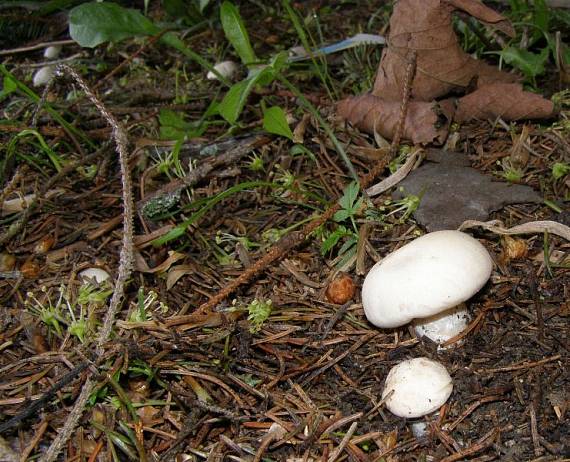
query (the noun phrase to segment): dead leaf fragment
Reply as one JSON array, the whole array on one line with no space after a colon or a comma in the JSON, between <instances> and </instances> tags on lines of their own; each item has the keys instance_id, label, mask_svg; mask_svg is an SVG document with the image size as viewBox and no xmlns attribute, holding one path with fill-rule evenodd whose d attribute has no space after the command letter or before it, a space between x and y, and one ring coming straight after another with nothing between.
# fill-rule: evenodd
<instances>
[{"instance_id":1,"label":"dead leaf fragment","mask_svg":"<svg viewBox=\"0 0 570 462\"><path fill-rule=\"evenodd\" d=\"M337 107L338 113L341 117L364 131L371 133L379 133L383 136L392 139L395 133L400 112L401 103L397 101L388 101L373 95L368 94L340 101ZM447 135L447 131L454 112L453 104L450 100L439 103L435 102L413 102L409 104L405 123L404 138L409 139L416 143L429 143L435 141L442 143Z\"/></svg>"},{"instance_id":2,"label":"dead leaf fragment","mask_svg":"<svg viewBox=\"0 0 570 462\"><path fill-rule=\"evenodd\" d=\"M454 121L461 122L476 119L494 119L500 116L506 120L535 119L547 118L553 116L555 112L554 103L536 94L524 91L520 84L495 83L483 86L471 93L459 99Z\"/></svg>"},{"instance_id":3,"label":"dead leaf fragment","mask_svg":"<svg viewBox=\"0 0 570 462\"><path fill-rule=\"evenodd\" d=\"M560 236L570 242L570 227L558 222L546 220L529 222L514 226L510 228L505 228L499 220L492 220L488 222L484 222L473 220L466 220L459 228L460 231L476 227L481 227L486 230L500 235L539 234L546 232Z\"/></svg>"},{"instance_id":4,"label":"dead leaf fragment","mask_svg":"<svg viewBox=\"0 0 570 462\"><path fill-rule=\"evenodd\" d=\"M525 258L528 254L528 243L524 240L515 238L505 235L501 241L502 245L502 252L501 256L503 261L506 263L512 260L517 260Z\"/></svg>"}]
</instances>

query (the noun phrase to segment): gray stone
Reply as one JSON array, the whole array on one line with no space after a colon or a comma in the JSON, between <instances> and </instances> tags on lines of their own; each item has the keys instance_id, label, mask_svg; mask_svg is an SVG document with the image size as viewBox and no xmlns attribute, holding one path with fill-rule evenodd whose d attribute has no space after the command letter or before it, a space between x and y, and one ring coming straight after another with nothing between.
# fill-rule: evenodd
<instances>
[{"instance_id":1,"label":"gray stone","mask_svg":"<svg viewBox=\"0 0 570 462\"><path fill-rule=\"evenodd\" d=\"M423 194L418 208L414 214L415 219L429 231L458 228L467 219L486 221L490 213L510 204L523 203L540 203L544 199L531 188L527 186L498 181L494 178L483 174L469 166L469 161L464 154L439 150L430 150L423 165L411 173L399 184L397 189L393 194L396 199L400 199L409 194L419 195Z\"/></svg>"}]
</instances>

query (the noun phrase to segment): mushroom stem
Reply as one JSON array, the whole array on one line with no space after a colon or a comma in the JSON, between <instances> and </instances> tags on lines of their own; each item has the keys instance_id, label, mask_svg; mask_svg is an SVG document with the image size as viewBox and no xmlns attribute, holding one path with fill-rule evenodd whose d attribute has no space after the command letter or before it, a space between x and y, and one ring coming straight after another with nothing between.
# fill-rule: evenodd
<instances>
[{"instance_id":1,"label":"mushroom stem","mask_svg":"<svg viewBox=\"0 0 570 462\"><path fill-rule=\"evenodd\" d=\"M451 338L461 333L467 326L470 317L466 305L462 302L461 304L437 314L426 318L419 318L412 321L417 337L427 337L436 343L441 345Z\"/></svg>"}]
</instances>

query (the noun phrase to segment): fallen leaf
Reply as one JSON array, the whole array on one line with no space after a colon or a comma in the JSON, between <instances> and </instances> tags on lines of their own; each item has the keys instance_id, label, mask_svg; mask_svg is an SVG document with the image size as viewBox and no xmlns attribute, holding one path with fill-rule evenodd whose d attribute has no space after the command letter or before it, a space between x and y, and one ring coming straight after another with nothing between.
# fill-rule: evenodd
<instances>
[{"instance_id":1,"label":"fallen leaf","mask_svg":"<svg viewBox=\"0 0 570 462\"><path fill-rule=\"evenodd\" d=\"M379 133L383 136L392 139L395 133L400 113L401 101L388 101L373 95L368 94L340 101L337 107L338 114L353 125L369 133ZM411 140L415 143L429 143L435 141L441 143L445 140L454 109L452 101L445 101L441 103L433 102L409 102L403 137Z\"/></svg>"},{"instance_id":2,"label":"fallen leaf","mask_svg":"<svg viewBox=\"0 0 570 462\"><path fill-rule=\"evenodd\" d=\"M196 268L192 265L179 265L169 268L166 284L166 287L168 291L177 283L179 279L187 274L192 274L197 272Z\"/></svg>"},{"instance_id":3,"label":"fallen leaf","mask_svg":"<svg viewBox=\"0 0 570 462\"><path fill-rule=\"evenodd\" d=\"M496 83L483 86L458 100L458 104L454 120L460 122L476 119L494 119L499 116L506 120L534 119L551 117L555 113L554 103L536 94L523 91L521 84L512 84Z\"/></svg>"},{"instance_id":4,"label":"fallen leaf","mask_svg":"<svg viewBox=\"0 0 570 462\"><path fill-rule=\"evenodd\" d=\"M164 261L153 268L150 268L140 253L141 252L135 252L135 264L136 270L144 273L148 273L152 274L157 273L161 273L167 271L173 264L182 259L185 258L185 254L180 253L175 251L169 251L168 254L169 255Z\"/></svg>"},{"instance_id":5,"label":"fallen leaf","mask_svg":"<svg viewBox=\"0 0 570 462\"><path fill-rule=\"evenodd\" d=\"M452 13L458 9L510 35L514 33L511 25L505 17L475 0L398 0L390 20L390 34L380 62L372 94L344 100L337 107L339 115L360 129L373 134L379 133L385 137L393 139L400 114L403 90L409 64L415 54L416 70L411 85L410 99L403 137L416 143L444 143L451 119L460 122L476 119L502 117L506 120L516 120L528 118L548 118L554 114L554 104L538 95L523 91L522 86L516 83L518 76L504 72L480 60L474 59L462 49L453 28ZM466 92L468 96L458 97Z\"/></svg>"},{"instance_id":6,"label":"fallen leaf","mask_svg":"<svg viewBox=\"0 0 570 462\"><path fill-rule=\"evenodd\" d=\"M384 50L372 94L388 100L401 100L403 83L409 59L414 51L417 57L417 71L413 81L411 95L414 100L429 101L448 94L452 90L466 90L473 81L481 80L482 83L495 82L514 82L518 77L506 73L473 58L463 50L453 29L452 14L455 10L462 10L474 17L510 33L514 31L506 18L477 1L471 0L400 0L395 6L390 21L390 32L388 40L388 47Z\"/></svg>"}]
</instances>

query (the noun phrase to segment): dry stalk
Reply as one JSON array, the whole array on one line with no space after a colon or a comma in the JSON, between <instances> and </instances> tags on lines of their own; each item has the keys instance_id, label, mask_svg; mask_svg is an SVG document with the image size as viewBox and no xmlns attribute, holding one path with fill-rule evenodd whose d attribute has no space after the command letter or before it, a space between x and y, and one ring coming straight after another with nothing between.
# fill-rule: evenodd
<instances>
[{"instance_id":1,"label":"dry stalk","mask_svg":"<svg viewBox=\"0 0 570 462\"><path fill-rule=\"evenodd\" d=\"M18 168L12 177L6 185L2 191L0 191L0 210L4 202L5 198L13 192L16 188L18 184L27 172L28 166L25 164Z\"/></svg>"},{"instance_id":2,"label":"dry stalk","mask_svg":"<svg viewBox=\"0 0 570 462\"><path fill-rule=\"evenodd\" d=\"M95 346L97 355L101 355L104 350L104 345L109 339L114 323L116 315L120 309L125 287L133 266L133 198L127 151L128 141L127 135L123 127L105 107L75 70L66 65L59 65L56 71L56 75L61 75L65 73L71 76L111 126L113 138L115 142L120 164L122 185L123 213L123 237L117 278L115 282L115 289L102 327L99 333ZM64 425L60 430L45 454L41 457L40 462L53 462L69 439L84 411L87 402L96 382L90 372L78 398ZM43 103L51 85L47 85L39 105Z\"/></svg>"},{"instance_id":3,"label":"dry stalk","mask_svg":"<svg viewBox=\"0 0 570 462\"><path fill-rule=\"evenodd\" d=\"M408 107L411 93L412 85L416 70L417 58L417 54L416 50L412 50L406 69L406 73L404 81L403 95L400 110L399 118L397 124L395 133L390 148L390 157L393 158L398 151L402 136L404 132L406 115L407 115Z\"/></svg>"}]
</instances>

